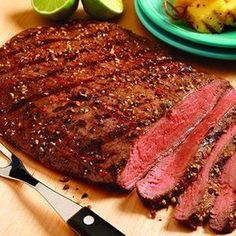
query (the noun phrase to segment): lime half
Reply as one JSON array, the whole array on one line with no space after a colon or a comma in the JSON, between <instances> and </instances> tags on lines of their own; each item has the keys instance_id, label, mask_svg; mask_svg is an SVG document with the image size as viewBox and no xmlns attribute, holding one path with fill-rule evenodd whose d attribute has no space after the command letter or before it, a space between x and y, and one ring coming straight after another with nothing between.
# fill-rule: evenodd
<instances>
[{"instance_id":1,"label":"lime half","mask_svg":"<svg viewBox=\"0 0 236 236\"><path fill-rule=\"evenodd\" d=\"M82 0L83 6L85 11L92 17L96 19L105 20L118 16L122 13L124 9L123 2L122 0Z\"/></svg>"},{"instance_id":2,"label":"lime half","mask_svg":"<svg viewBox=\"0 0 236 236\"><path fill-rule=\"evenodd\" d=\"M55 20L63 20L67 18L73 14L76 10L78 7L79 0L32 0L32 5L34 10L39 14L47 18Z\"/></svg>"}]
</instances>

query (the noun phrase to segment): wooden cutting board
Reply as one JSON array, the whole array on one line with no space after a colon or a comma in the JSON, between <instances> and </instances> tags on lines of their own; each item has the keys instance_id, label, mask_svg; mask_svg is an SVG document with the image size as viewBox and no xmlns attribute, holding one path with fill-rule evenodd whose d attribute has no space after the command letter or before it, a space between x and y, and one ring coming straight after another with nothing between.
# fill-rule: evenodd
<instances>
[{"instance_id":1,"label":"wooden cutting board","mask_svg":"<svg viewBox=\"0 0 236 236\"><path fill-rule=\"evenodd\" d=\"M193 232L177 224L171 217L173 211L172 207L158 212L155 220L149 218L149 211L142 205L135 192L128 194L116 193L87 184L77 180L71 180L67 183L71 187L67 190L62 190L65 184L59 181L63 176L47 169L30 158L15 150L19 155L31 173L36 177L57 191L76 201L84 205L91 205L92 209L116 226L127 235L132 236L157 236L172 235L176 236L185 235L211 235L213 234L207 227L199 229ZM53 235L64 236L75 235L70 229L58 216L39 194L23 184L1 178L0 181L0 235L5 236L49 236ZM35 14L31 9L30 0L11 0L7 1L1 1L0 5L1 9L0 20L0 43L2 44L7 40L17 33L27 28L42 25L47 25L51 24ZM192 56L183 53L179 51L174 51L180 54L187 61L193 65L210 72L213 72L231 81L236 88L236 69L235 62L227 62L211 60ZM125 12L118 22L121 25L132 30L137 33L154 39L144 28L139 21L135 14L133 3L131 0L125 0ZM77 14L81 17L85 16L81 7ZM88 193L88 198L81 199L82 193ZM236 232L231 234L236 236Z\"/></svg>"}]
</instances>

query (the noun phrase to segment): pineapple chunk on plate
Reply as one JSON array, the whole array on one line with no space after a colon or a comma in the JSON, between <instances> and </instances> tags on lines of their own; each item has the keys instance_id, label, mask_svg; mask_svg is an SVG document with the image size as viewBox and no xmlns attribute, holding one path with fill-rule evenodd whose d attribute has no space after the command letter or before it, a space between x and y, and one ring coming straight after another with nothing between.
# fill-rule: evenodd
<instances>
[{"instance_id":1,"label":"pineapple chunk on plate","mask_svg":"<svg viewBox=\"0 0 236 236\"><path fill-rule=\"evenodd\" d=\"M224 26L225 17L226 13L226 5L225 0L195 0L194 2L187 7L187 10L185 18L198 32L204 33L221 32Z\"/></svg>"},{"instance_id":2,"label":"pineapple chunk on plate","mask_svg":"<svg viewBox=\"0 0 236 236\"><path fill-rule=\"evenodd\" d=\"M209 33L216 32L221 33L225 25L236 27L236 0L175 0L169 1L171 0L165 0L174 6L173 7L178 17L184 19L192 25L198 32L205 33Z\"/></svg>"},{"instance_id":3,"label":"pineapple chunk on plate","mask_svg":"<svg viewBox=\"0 0 236 236\"><path fill-rule=\"evenodd\" d=\"M234 0L226 0L226 15L225 24L231 26L236 27L236 1Z\"/></svg>"}]
</instances>

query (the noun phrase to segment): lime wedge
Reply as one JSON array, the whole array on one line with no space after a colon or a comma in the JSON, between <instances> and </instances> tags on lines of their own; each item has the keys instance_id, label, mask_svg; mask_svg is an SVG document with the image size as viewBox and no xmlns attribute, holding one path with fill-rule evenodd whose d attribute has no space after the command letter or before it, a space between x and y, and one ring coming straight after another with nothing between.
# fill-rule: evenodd
<instances>
[{"instance_id":1,"label":"lime wedge","mask_svg":"<svg viewBox=\"0 0 236 236\"><path fill-rule=\"evenodd\" d=\"M122 0L82 0L83 6L85 11L92 17L96 19L105 20L118 16L122 13L124 9L123 2Z\"/></svg>"},{"instance_id":2,"label":"lime wedge","mask_svg":"<svg viewBox=\"0 0 236 236\"><path fill-rule=\"evenodd\" d=\"M67 18L73 14L76 10L78 7L79 0L31 0L33 9L39 14L47 18L55 20L63 20Z\"/></svg>"}]
</instances>

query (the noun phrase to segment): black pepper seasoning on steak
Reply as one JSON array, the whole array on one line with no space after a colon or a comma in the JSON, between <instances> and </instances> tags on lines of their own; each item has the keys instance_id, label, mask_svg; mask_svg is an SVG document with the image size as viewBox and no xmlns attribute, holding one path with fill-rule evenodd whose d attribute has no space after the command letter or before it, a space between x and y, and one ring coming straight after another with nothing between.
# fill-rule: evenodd
<instances>
[{"instance_id":1,"label":"black pepper seasoning on steak","mask_svg":"<svg viewBox=\"0 0 236 236\"><path fill-rule=\"evenodd\" d=\"M220 233L231 233L236 227L236 205L235 201L236 197L236 177L235 173L236 165L236 151L233 156L229 160L224 167L218 183L217 195L215 200L214 205L210 213L210 226L215 232ZM234 145L236 145L236 135L234 138Z\"/></svg>"}]
</instances>

